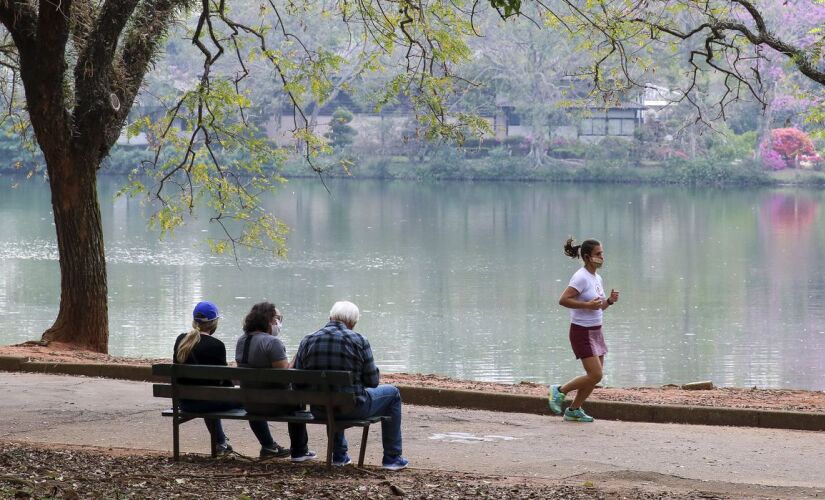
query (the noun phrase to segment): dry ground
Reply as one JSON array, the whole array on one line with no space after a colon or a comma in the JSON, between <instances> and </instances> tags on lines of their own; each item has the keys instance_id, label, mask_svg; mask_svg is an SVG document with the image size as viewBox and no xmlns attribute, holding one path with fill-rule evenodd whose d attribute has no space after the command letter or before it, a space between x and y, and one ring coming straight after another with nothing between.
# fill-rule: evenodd
<instances>
[{"instance_id":1,"label":"dry ground","mask_svg":"<svg viewBox=\"0 0 825 500\"><path fill-rule=\"evenodd\" d=\"M439 471L409 469L392 473L376 468L337 467L330 469L320 463L292 464L285 460L253 461L236 455L215 460L201 456L186 456L178 464L166 456L148 452L71 447L52 447L0 441L0 498L67 499L95 498L151 499L160 498L225 499L282 498L321 499L384 499L401 497L419 499L601 499L612 498L635 499L663 499L754 498L754 491L742 496L734 488L720 492L705 491L682 485L658 485L654 482L602 481L597 485L590 481L552 481L530 478L509 478ZM755 495L764 498L764 493L776 498L776 491L760 492Z\"/></svg>"}]
</instances>

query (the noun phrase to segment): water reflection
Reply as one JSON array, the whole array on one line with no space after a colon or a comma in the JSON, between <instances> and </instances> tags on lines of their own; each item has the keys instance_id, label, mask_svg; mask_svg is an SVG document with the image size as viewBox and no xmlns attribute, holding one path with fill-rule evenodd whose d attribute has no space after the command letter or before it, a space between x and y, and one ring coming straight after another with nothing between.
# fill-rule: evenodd
<instances>
[{"instance_id":1,"label":"water reflection","mask_svg":"<svg viewBox=\"0 0 825 500\"><path fill-rule=\"evenodd\" d=\"M316 181L293 181L263 202L292 226L288 261L258 255L241 255L239 267L233 259L209 254L200 242L215 230L203 219L162 241L145 227L146 208L134 200L111 200L119 179L103 178L100 186L110 281L111 352L116 355L169 357L175 336L186 329L192 305L204 297L219 303L225 316L217 335L230 343L240 332L240 321L253 301L273 300L286 312L284 340L292 353L303 335L320 327L333 301L346 296L364 311L360 329L371 338L381 368L505 382L558 380L580 371L566 343L568 315L556 302L577 264L562 255L561 246L568 235L601 237L609 259L603 273L606 286L622 290L622 303L608 313L605 331L609 348L606 384L650 385L710 378L722 385L825 388L825 318L823 313L825 233L819 210L823 193L782 190L697 190L661 187L475 183L331 182L332 196ZM48 327L57 310L59 278L47 187L39 182L22 182L16 190L0 179L0 340L7 343L31 339Z\"/></svg>"},{"instance_id":2,"label":"water reflection","mask_svg":"<svg viewBox=\"0 0 825 500\"><path fill-rule=\"evenodd\" d=\"M765 309L756 328L771 330L778 336L784 337L789 347L786 353L775 346L751 354L759 364L772 367L772 372L786 372L800 370L822 370L823 352L815 348L822 343L823 334L821 305L823 297L821 282L822 239L816 223L819 217L820 198L811 193L779 192L765 194L761 207L761 243L764 254L763 271L765 302ZM786 383L786 379L779 381L779 385ZM768 377L763 376L756 384Z\"/></svg>"},{"instance_id":3,"label":"water reflection","mask_svg":"<svg viewBox=\"0 0 825 500\"><path fill-rule=\"evenodd\" d=\"M778 235L783 234L804 236L809 234L810 227L816 219L819 207L818 201L805 195L793 195L785 193L772 193L766 197L761 207L763 216L762 220L768 227L772 231Z\"/></svg>"}]
</instances>

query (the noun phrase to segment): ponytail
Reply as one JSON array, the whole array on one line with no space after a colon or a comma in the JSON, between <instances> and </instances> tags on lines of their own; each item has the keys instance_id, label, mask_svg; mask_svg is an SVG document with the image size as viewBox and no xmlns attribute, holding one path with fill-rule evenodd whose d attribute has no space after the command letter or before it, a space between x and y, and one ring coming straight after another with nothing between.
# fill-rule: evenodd
<instances>
[{"instance_id":1,"label":"ponytail","mask_svg":"<svg viewBox=\"0 0 825 500\"><path fill-rule=\"evenodd\" d=\"M585 240L579 245L573 245L574 237L569 237L564 246L564 254L574 259L581 258L585 261L585 257L590 257L592 250L596 247L602 245L599 241L592 239Z\"/></svg>"},{"instance_id":2,"label":"ponytail","mask_svg":"<svg viewBox=\"0 0 825 500\"><path fill-rule=\"evenodd\" d=\"M564 251L565 255L574 259L578 259L579 257L581 245L573 246L574 239L573 236L569 237L564 246Z\"/></svg>"},{"instance_id":3,"label":"ponytail","mask_svg":"<svg viewBox=\"0 0 825 500\"><path fill-rule=\"evenodd\" d=\"M201 332L212 334L217 328L217 318L216 320L201 322L193 321L192 328L185 336L179 344L176 354L176 361L181 364L185 363L190 353L200 341Z\"/></svg>"}]
</instances>

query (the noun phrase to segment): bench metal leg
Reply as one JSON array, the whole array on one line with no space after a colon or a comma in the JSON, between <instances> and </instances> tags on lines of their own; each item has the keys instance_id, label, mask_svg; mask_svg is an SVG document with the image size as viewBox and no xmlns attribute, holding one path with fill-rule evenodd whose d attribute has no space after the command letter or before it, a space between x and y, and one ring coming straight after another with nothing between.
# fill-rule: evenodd
<instances>
[{"instance_id":1,"label":"bench metal leg","mask_svg":"<svg viewBox=\"0 0 825 500\"><path fill-rule=\"evenodd\" d=\"M326 459L327 463L327 467L331 467L332 463L333 447L335 430L334 426L327 424L327 436L328 440L327 447Z\"/></svg>"},{"instance_id":2,"label":"bench metal leg","mask_svg":"<svg viewBox=\"0 0 825 500\"><path fill-rule=\"evenodd\" d=\"M215 428L215 424L214 420L210 419L204 419L206 425L210 434L210 445L211 457L216 459L217 455L217 444Z\"/></svg>"},{"instance_id":3,"label":"bench metal leg","mask_svg":"<svg viewBox=\"0 0 825 500\"><path fill-rule=\"evenodd\" d=\"M358 467L363 467L363 463L364 461L367 444L368 435L369 431L369 425L363 426L363 429L361 442L361 446L359 454Z\"/></svg>"},{"instance_id":4,"label":"bench metal leg","mask_svg":"<svg viewBox=\"0 0 825 500\"><path fill-rule=\"evenodd\" d=\"M179 426L180 424L177 417L173 417L173 455L174 461L179 461L180 457L179 434Z\"/></svg>"}]
</instances>

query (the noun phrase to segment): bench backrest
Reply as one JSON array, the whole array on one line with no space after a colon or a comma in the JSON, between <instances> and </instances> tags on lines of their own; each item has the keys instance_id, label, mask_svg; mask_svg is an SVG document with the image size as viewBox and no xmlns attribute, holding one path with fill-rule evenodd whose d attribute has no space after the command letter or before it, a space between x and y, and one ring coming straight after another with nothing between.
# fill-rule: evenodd
<instances>
[{"instance_id":1,"label":"bench backrest","mask_svg":"<svg viewBox=\"0 0 825 500\"><path fill-rule=\"evenodd\" d=\"M347 371L306 370L263 368L244 368L208 365L156 364L151 367L153 375L170 379L171 384L154 384L153 391L155 397L167 397L176 400L182 399L239 402L244 404L293 405L307 404L332 408L337 412L346 411L355 406L356 398L354 394L340 391L341 386L351 386L353 382L353 374ZM241 383L266 384L297 385L297 390L278 388L223 387L218 384L225 380L233 380ZM215 385L188 385L179 381L183 379L215 380Z\"/></svg>"}]
</instances>

